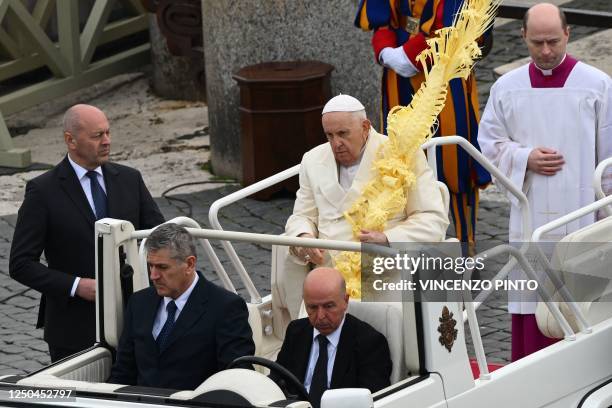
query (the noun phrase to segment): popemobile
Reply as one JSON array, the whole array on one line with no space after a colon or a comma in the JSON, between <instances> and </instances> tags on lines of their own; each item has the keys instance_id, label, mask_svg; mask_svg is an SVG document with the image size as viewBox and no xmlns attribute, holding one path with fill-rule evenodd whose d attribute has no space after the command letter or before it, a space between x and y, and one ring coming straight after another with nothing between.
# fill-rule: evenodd
<instances>
[{"instance_id":1,"label":"popemobile","mask_svg":"<svg viewBox=\"0 0 612 408\"><path fill-rule=\"evenodd\" d=\"M0 378L0 406L21 407L39 406L98 407L310 407L303 384L275 361L290 319L280 288L286 288L282 261L288 246L297 245L347 251L362 251L359 243L224 231L216 217L221 208L299 173L299 165L220 199L210 207L209 218L212 229L203 229L193 220L181 217L171 221L184 225L198 239L224 287L235 292L235 287L209 241L219 239L248 294L249 321L256 347L255 356L245 357L209 378L195 389L171 390L106 383L123 326L123 311L130 294L149 285L143 243L151 230L136 231L128 221L105 219L96 222L97 340L92 347L28 375L8 375ZM480 335L476 309L491 291L483 291L474 300L470 291L464 291L460 300L424 302L351 302L349 308L351 314L367 322L387 337L392 363L391 385L373 394L368 389L333 389L323 393L322 408L442 407L457 408L492 407L563 407L600 408L612 406L612 303L607 302L608 288L599 288L588 303L582 292L578 304L573 299L579 290L568 281L552 294L544 284L537 287L543 301L538 306L538 321L542 332L561 341L520 360L503 366L488 364ZM586 270L602 279L612 276L612 196L604 197L601 187L601 175L612 159L600 163L593 180L600 200L530 232L525 241L538 242L547 232L584 215L598 210L606 216L596 223L570 234L557 244L545 270L555 282L552 270L581 272ZM249 242L272 245L271 295L262 298L230 242ZM528 201L524 194L461 137L432 139L422 147L431 151L440 144L459 144L521 202L524 223L528 224ZM523 248L501 245L476 255L491 258L502 255L510 259L499 271L493 282L505 280L508 270L519 264L529 279L539 280ZM299 393L290 394L264 374L273 371ZM467 330L474 346L476 359L469 358L466 344ZM453 238L445 242L460 256L460 243ZM245 361L255 364L256 371L232 367ZM447 188L440 183L440 189L448 201ZM587 250L581 249L580 243L588 243Z\"/></svg>"},{"instance_id":2,"label":"popemobile","mask_svg":"<svg viewBox=\"0 0 612 408\"><path fill-rule=\"evenodd\" d=\"M463 137L453 136L430 139L446 96L446 84L454 78L467 77L480 51L476 42L492 24L500 0L469 0L456 15L453 26L440 29L437 36L428 40L429 47L417 56L427 78L408 106L394 109L388 117L388 142L378 161L394 163L393 173L410 174L412 164L405 161L420 147L427 150L428 164L436 175L436 146L457 144L488 171L519 204L524 245L500 245L478 254L474 258L499 259L502 265L487 288L472 298L474 287L462 288L449 298L390 299L376 302L351 301L349 312L372 326L387 338L392 362L391 385L372 394L368 389L330 389L321 398L321 408L445 408L504 407L601 408L612 406L612 310L610 281L612 270L612 197L602 194L602 175L612 158L602 161L595 171L593 185L599 200L531 231L530 204L525 194ZM224 231L217 218L218 212L226 206L298 174L300 164L217 200L209 209L210 229L202 229L193 219L179 218L170 221L183 225L199 240L223 287L236 293L234 285L209 240L219 240L248 295L247 304L256 355L241 357L193 389L166 389L107 383L124 324L124 309L132 293L149 286L144 243L152 230L138 231L127 221L106 218L96 222L96 342L90 348L27 375L0 376L0 406L17 407L45 406L62 407L311 407L303 383L275 361L291 318L287 299L301 299L301 289L284 265L289 245L370 254L373 249L392 257L400 253L393 248L369 247L350 242ZM537 320L542 333L561 340L546 348L507 365L488 365L475 309L519 267L528 281L536 281L539 298ZM262 298L230 242L247 242L272 246L271 294ZM535 245L545 240L547 233L598 210L602 219L568 235L544 252ZM372 181L386 191L378 196L387 200L396 188L410 184L383 179ZM455 238L445 241L444 257L461 259L461 245ZM449 191L444 184L438 183L446 209L449 205ZM422 280L427 271L421 264L409 274ZM468 279L477 262L462 266ZM467 338L474 345L475 359L468 356ZM364 273L361 283L362 294L369 284ZM255 371L237 367L246 363L256 365ZM399 181L377 169L373 174ZM271 370L278 383L266 375Z\"/></svg>"}]
</instances>

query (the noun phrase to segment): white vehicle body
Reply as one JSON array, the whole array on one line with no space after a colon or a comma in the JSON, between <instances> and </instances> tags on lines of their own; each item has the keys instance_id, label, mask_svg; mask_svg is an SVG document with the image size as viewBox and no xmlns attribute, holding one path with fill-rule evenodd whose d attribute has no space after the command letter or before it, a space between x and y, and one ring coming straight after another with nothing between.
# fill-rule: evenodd
<instances>
[{"instance_id":1,"label":"white vehicle body","mask_svg":"<svg viewBox=\"0 0 612 408\"><path fill-rule=\"evenodd\" d=\"M464 302L382 303L351 303L349 311L372 325L387 337L393 362L392 385L374 394L362 389L329 390L323 396L322 407L380 408L429 407L469 408L480 407L574 407L591 408L612 406L612 305L598 308L595 315L591 309L564 299L575 316L578 328L573 328L555 302L547 302L550 323L563 333L565 339L536 353L489 373L475 312L478 303L467 292ZM151 230L135 231L128 221L105 219L96 223L97 278L98 294L96 301L98 343L90 349L26 376L7 376L0 378L0 406L31 406L35 404L80 407L204 407L247 406L310 407L307 401L288 401L278 386L260 372L240 369L225 370L208 379L195 390L164 390L105 383L112 365L112 349L117 346L122 327L125 294L149 286L142 241L139 249L137 240L146 238ZM247 302L257 355L274 360L282 341L290 317L274 289L279 280L279 267L284 248L293 245L356 251L362 249L358 243L223 231L216 214L224 206L297 173L298 166L221 199L210 208L210 222L215 229L202 229L192 220L182 217L171 221L184 225L201 242L223 285L234 292L234 286L208 240L220 240L250 297ZM272 295L261 297L233 248L230 241L256 242L273 245L272 276ZM604 251L612 240L612 215L574 234L573 238L603 243L600 255L610 260L608 272L612 275L612 251ZM439 144L458 143L502 182L508 182L483 156L461 138L446 137L432 140L425 148L432 148ZM43 388L74 390L73 399L15 398L15 390L39 390ZM457 337L449 348L440 340L441 320L445 308L456 322ZM599 201L560 220L566 222L587 212L612 208L612 197L603 197ZM474 379L466 346L466 330L470 330L480 371L479 378ZM503 278L514 262L524 265L522 252L503 246L490 252L509 252L513 258L499 273L498 278ZM223 403L214 389L229 397L237 395L249 402L242 405ZM524 206L528 205L525 195L511 185L506 185ZM554 224L542 227L534 233L535 240ZM524 211L524 223L529 226L528 212Z\"/></svg>"}]
</instances>

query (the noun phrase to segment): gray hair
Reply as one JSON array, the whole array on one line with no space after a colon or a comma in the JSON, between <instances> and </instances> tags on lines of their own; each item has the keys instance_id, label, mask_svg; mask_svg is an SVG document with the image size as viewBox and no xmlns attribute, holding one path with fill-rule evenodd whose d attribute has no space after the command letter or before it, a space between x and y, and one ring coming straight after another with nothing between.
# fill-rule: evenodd
<instances>
[{"instance_id":1,"label":"gray hair","mask_svg":"<svg viewBox=\"0 0 612 408\"><path fill-rule=\"evenodd\" d=\"M196 256L195 242L187 230L183 227L173 223L167 223L156 227L147 239L145 243L145 247L148 252L152 252L164 249L169 249L171 258L182 261L190 256Z\"/></svg>"},{"instance_id":2,"label":"gray hair","mask_svg":"<svg viewBox=\"0 0 612 408\"><path fill-rule=\"evenodd\" d=\"M353 116L361 121L367 119L366 111L364 110L358 110L360 111L355 111L353 112Z\"/></svg>"}]
</instances>

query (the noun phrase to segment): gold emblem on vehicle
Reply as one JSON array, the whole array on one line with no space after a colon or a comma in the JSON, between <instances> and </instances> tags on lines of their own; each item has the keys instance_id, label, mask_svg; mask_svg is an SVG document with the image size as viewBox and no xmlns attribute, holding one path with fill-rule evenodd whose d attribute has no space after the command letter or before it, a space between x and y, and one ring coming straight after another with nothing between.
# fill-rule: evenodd
<instances>
[{"instance_id":1,"label":"gold emblem on vehicle","mask_svg":"<svg viewBox=\"0 0 612 408\"><path fill-rule=\"evenodd\" d=\"M458 329L455 329L457 322L453 317L453 314L445 305L442 310L442 315L439 319L440 324L437 331L441 334L439 338L440 344L444 346L450 353L454 342L457 338Z\"/></svg>"}]
</instances>

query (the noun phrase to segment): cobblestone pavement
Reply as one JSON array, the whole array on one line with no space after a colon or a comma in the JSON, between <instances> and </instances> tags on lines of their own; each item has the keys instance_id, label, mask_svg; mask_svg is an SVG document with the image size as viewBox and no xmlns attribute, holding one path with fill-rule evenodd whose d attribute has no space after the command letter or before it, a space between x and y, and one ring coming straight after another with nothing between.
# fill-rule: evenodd
<instances>
[{"instance_id":1,"label":"cobblestone pavement","mask_svg":"<svg viewBox=\"0 0 612 408\"><path fill-rule=\"evenodd\" d=\"M42 331L34 328L37 315L39 294L19 284L8 276L8 258L16 215L0 217L0 374L17 374L31 372L49 363L47 347L42 338ZM225 229L231 230L278 234L283 231L284 224L291 211L293 200L287 198L264 202L247 199L222 210L221 222ZM526 50L520 37L520 22L514 21L495 28L495 44L489 56L476 66L479 83L480 102L483 107L494 79L493 68L527 55ZM509 318L503 294L496 294L478 310L480 328L487 357L494 362L505 362L509 360L510 348ZM218 189L178 196L190 204L161 198L157 200L166 218L189 214L189 205L193 211L192 217L204 226L208 226L207 215L210 204L218 198L236 189L235 185ZM502 201L485 201L481 201L476 238L480 244L507 242L508 204ZM254 282L263 295L270 292L270 247L240 243L235 246ZM563 5L571 8L609 11L609 0L576 0ZM574 27L572 31L572 41L600 30L594 28ZM199 266L212 281L218 280L210 272L210 263L201 256ZM215 244L218 253L229 272L231 268L219 245ZM231 275L238 290L245 294L235 274ZM470 355L475 355L469 343ZM452 228L447 236L453 236Z\"/></svg>"}]
</instances>

